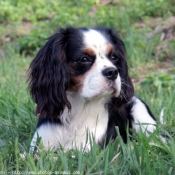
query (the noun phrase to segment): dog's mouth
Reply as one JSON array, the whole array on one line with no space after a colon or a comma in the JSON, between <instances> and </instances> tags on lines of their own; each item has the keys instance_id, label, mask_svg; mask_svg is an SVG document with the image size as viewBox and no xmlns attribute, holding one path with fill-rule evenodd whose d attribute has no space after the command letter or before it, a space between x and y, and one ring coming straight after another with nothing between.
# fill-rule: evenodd
<instances>
[{"instance_id":1,"label":"dog's mouth","mask_svg":"<svg viewBox=\"0 0 175 175\"><path fill-rule=\"evenodd\" d=\"M120 92L120 91L117 87L117 85L113 82L109 82L107 85L102 87L98 92L93 95L90 99L92 99L100 97L108 97L115 96L115 97L119 96Z\"/></svg>"}]
</instances>

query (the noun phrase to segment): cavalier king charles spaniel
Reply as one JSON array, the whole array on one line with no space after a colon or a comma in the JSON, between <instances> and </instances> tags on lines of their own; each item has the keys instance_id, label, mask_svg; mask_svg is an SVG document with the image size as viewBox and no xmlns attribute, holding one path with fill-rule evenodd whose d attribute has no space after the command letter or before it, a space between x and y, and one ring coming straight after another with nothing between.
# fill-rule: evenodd
<instances>
[{"instance_id":1,"label":"cavalier king charles spaniel","mask_svg":"<svg viewBox=\"0 0 175 175\"><path fill-rule=\"evenodd\" d=\"M89 151L91 146L88 134L91 135L96 143L103 147L111 140L116 138L118 133L116 127L125 143L127 140L127 128L132 128L138 131L142 130L147 135L155 130L156 120L145 103L134 95L134 88L130 77L128 74L128 68L126 60L126 52L124 43L116 32L111 29L102 27L96 28L77 28L69 27L65 29L61 29L56 33L48 38L47 42L39 51L35 58L31 63L29 70L29 84L30 92L36 104L36 113L39 117L36 131L31 142L31 149L35 148L39 137L46 149L52 148L56 150L62 147L66 150L77 148L78 149L82 148Z\"/></svg>"}]
</instances>

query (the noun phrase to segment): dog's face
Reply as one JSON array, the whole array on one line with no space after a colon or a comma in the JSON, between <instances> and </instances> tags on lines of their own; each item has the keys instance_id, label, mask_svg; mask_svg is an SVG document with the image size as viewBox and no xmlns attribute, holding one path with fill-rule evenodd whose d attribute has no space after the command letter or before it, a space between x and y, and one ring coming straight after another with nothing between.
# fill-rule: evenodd
<instances>
[{"instance_id":1,"label":"dog's face","mask_svg":"<svg viewBox=\"0 0 175 175\"><path fill-rule=\"evenodd\" d=\"M120 66L119 62L120 56L118 48L116 48L114 44L107 34L103 33L103 31L91 29L89 30L78 29L77 32L77 36L79 36L76 41L71 41L71 37L67 45L67 49L66 51L67 55L67 59L70 72L70 81L68 90L78 92L82 97L89 98L93 98L97 96L102 95L110 94L116 97L119 96L121 88L121 79L119 71Z\"/></svg>"},{"instance_id":2,"label":"dog's face","mask_svg":"<svg viewBox=\"0 0 175 175\"><path fill-rule=\"evenodd\" d=\"M32 62L30 66L30 72L29 76L30 80L30 88L32 96L37 104L37 108L36 112L43 116L50 115L54 117L58 117L63 112L65 107L71 108L71 105L68 100L66 95L66 91L72 91L78 93L84 98L91 99L96 97L107 96L115 98L116 105L120 106L128 101L133 95L133 87L128 72L127 64L125 58L125 48L124 44L118 35L113 30L106 28L84 29L86 28L69 28L65 29L60 29L59 32L51 36L48 41L38 53L36 57Z\"/></svg>"}]
</instances>

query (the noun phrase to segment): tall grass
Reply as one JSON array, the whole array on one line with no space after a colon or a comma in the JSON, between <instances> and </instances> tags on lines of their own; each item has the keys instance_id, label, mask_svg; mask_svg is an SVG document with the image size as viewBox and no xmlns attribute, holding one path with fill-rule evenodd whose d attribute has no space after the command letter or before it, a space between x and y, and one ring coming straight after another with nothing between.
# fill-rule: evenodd
<instances>
[{"instance_id":1,"label":"tall grass","mask_svg":"<svg viewBox=\"0 0 175 175\"><path fill-rule=\"evenodd\" d=\"M149 104L158 121L159 121L159 115L162 108L166 107L165 112L165 125L162 127L158 127L157 131L148 138L145 137L144 133L135 134L133 140L126 144L124 144L119 136L114 143L110 143L105 149L100 149L98 145L94 144L90 152L82 153L81 151L73 150L67 152L61 151L58 155L51 151L42 151L37 153L37 156L29 153L29 145L34 132L37 120L34 114L35 106L30 97L28 92L26 80L27 80L26 71L33 57L25 57L13 52L13 49L8 49L9 56L0 60L0 83L0 115L1 113L0 122L0 170L5 172L8 171L10 175L15 171L21 172L25 175L25 171L47 173L45 171L57 173L56 171L68 173L93 174L141 174L175 174L175 167L174 130L175 122L174 118L175 112L174 106L175 102L175 94L173 87L169 87L172 89L171 93L167 93L167 91L163 89L157 95L157 92L149 92L145 89L141 89L137 91L137 94ZM167 144L162 143L160 139L156 137L161 133L166 134L169 138ZM20 155L26 153L25 157Z\"/></svg>"}]
</instances>

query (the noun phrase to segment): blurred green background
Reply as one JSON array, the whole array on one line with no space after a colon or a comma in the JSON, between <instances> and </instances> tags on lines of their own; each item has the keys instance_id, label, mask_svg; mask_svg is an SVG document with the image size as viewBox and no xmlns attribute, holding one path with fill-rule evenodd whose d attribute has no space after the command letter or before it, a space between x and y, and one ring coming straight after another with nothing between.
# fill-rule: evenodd
<instances>
[{"instance_id":1,"label":"blurred green background","mask_svg":"<svg viewBox=\"0 0 175 175\"><path fill-rule=\"evenodd\" d=\"M99 172L106 174L171 174L175 174L175 146L174 142L175 124L175 0L72 0L0 0L0 170L6 171L19 170L48 170L52 169L71 170L78 170L82 172L81 174ZM24 152L28 152L31 139L35 130L37 119L34 114L35 106L28 92L27 83L27 70L31 61L35 56L40 47L44 45L48 36L53 34L61 27L67 26L82 27L88 27L105 26L113 28L119 32L125 43L127 51L127 58L129 66L129 71L136 89L136 94L147 102L159 122L159 115L161 110L165 108L164 115L165 125L160 125L163 132L169 135L172 141L169 145L163 146L156 142L156 146L150 146L143 137L140 138L144 145L139 145L135 141L131 150L120 143L122 148L116 151L114 145L103 151L96 148L92 149L92 152L85 154L74 152L78 159L71 159L71 153L61 155L58 159L57 164L52 163L52 156L50 159L50 153L44 152L39 160L34 159L32 155L27 154L26 160L21 158L20 154ZM117 157L115 157L114 152L116 153Z\"/></svg>"}]
</instances>

